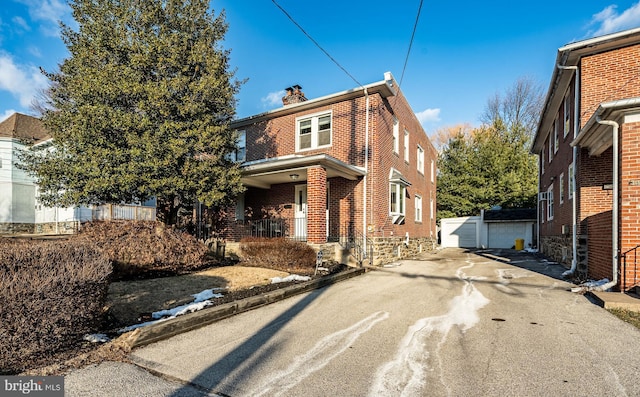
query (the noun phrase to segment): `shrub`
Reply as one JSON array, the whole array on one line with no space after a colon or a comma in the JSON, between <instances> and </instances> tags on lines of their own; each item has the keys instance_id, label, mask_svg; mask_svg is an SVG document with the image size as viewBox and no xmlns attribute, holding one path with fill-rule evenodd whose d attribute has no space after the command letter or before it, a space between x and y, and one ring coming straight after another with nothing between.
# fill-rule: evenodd
<instances>
[{"instance_id":1,"label":"shrub","mask_svg":"<svg viewBox=\"0 0 640 397\"><path fill-rule=\"evenodd\" d=\"M207 247L190 234L169 228L162 223L149 221L106 221L104 222L94 222L85 224L75 239L94 242L101 248L113 263L114 269L114 280L124 280L151 276L180 274L190 272L204 267L213 264L214 260Z\"/></svg>"},{"instance_id":2,"label":"shrub","mask_svg":"<svg viewBox=\"0 0 640 397\"><path fill-rule=\"evenodd\" d=\"M252 238L241 239L240 247L242 264L248 266L263 267L292 273L303 274L313 274L315 269L316 257L316 253L310 246L305 243L282 238Z\"/></svg>"},{"instance_id":3,"label":"shrub","mask_svg":"<svg viewBox=\"0 0 640 397\"><path fill-rule=\"evenodd\" d=\"M0 373L16 373L46 362L56 353L70 350L82 343L82 336L99 328L106 297L111 266L109 260L95 245L84 242L67 240L45 241L15 241L0 238Z\"/></svg>"}]
</instances>

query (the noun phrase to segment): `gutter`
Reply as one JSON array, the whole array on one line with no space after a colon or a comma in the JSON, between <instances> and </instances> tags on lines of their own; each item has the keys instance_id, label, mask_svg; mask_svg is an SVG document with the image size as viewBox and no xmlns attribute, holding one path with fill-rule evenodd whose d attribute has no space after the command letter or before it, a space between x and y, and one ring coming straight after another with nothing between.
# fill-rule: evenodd
<instances>
[{"instance_id":1,"label":"gutter","mask_svg":"<svg viewBox=\"0 0 640 397\"><path fill-rule=\"evenodd\" d=\"M619 212L618 204L619 202L619 154L619 125L617 122L610 120L602 120L598 114L596 118L597 123L604 125L612 126L613 152L613 197L612 220L612 281L601 286L596 287L594 290L599 291L605 291L617 285L618 281L618 234Z\"/></svg>"},{"instance_id":2,"label":"gutter","mask_svg":"<svg viewBox=\"0 0 640 397\"><path fill-rule=\"evenodd\" d=\"M577 267L577 208L576 181L577 147L573 145L572 152L573 158L572 162L573 166L573 173L571 181L573 189L571 192L572 196L572 257L571 268L564 275L568 276L575 274ZM574 99L574 126L573 139L575 140L578 134L579 126L579 105L580 83L580 69L576 66L565 66L558 64L557 67L562 70L575 70Z\"/></svg>"}]
</instances>

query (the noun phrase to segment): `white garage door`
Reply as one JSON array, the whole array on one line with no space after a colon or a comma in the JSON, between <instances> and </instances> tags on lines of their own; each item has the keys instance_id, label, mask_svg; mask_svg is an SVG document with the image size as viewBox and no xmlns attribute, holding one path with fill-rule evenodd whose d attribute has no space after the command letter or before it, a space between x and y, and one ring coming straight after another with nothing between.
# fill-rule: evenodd
<instances>
[{"instance_id":1,"label":"white garage door","mask_svg":"<svg viewBox=\"0 0 640 397\"><path fill-rule=\"evenodd\" d=\"M476 220L442 219L441 222L441 247L454 247L475 248L477 240Z\"/></svg>"},{"instance_id":2,"label":"white garage door","mask_svg":"<svg viewBox=\"0 0 640 397\"><path fill-rule=\"evenodd\" d=\"M488 223L488 248L505 248L509 249L515 247L515 239L525 239L526 235L526 223L521 223L518 222L514 223Z\"/></svg>"}]
</instances>

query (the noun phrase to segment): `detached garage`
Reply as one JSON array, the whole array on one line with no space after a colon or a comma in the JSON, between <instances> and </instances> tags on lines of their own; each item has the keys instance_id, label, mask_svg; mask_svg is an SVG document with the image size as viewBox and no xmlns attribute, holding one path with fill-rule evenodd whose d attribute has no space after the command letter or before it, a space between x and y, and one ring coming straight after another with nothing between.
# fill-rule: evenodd
<instances>
[{"instance_id":1,"label":"detached garage","mask_svg":"<svg viewBox=\"0 0 640 397\"><path fill-rule=\"evenodd\" d=\"M524 240L524 247L536 246L535 236L536 220L536 209L495 209L497 210L482 211L481 216L441 219L441 247L479 248L504 248L509 249L514 247L516 238Z\"/></svg>"},{"instance_id":2,"label":"detached garage","mask_svg":"<svg viewBox=\"0 0 640 397\"><path fill-rule=\"evenodd\" d=\"M441 247L453 247L476 248L479 246L479 230L481 223L481 217L476 216L472 217L449 218L441 220L441 227L440 231L441 235Z\"/></svg>"}]
</instances>

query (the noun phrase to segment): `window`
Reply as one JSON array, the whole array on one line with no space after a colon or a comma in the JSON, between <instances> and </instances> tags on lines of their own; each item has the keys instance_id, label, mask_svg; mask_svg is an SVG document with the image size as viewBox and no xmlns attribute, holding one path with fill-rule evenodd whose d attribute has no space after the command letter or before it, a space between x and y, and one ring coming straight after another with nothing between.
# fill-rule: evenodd
<instances>
[{"instance_id":1,"label":"window","mask_svg":"<svg viewBox=\"0 0 640 397\"><path fill-rule=\"evenodd\" d=\"M398 119L394 117L393 126L393 152L397 154L399 154L399 124Z\"/></svg>"},{"instance_id":2,"label":"window","mask_svg":"<svg viewBox=\"0 0 640 397\"><path fill-rule=\"evenodd\" d=\"M430 219L433 220L434 216L434 202L433 198L430 198Z\"/></svg>"},{"instance_id":3,"label":"window","mask_svg":"<svg viewBox=\"0 0 640 397\"><path fill-rule=\"evenodd\" d=\"M553 151L553 144L551 136L550 135L548 142L548 162L551 163L551 160L552 162L554 152Z\"/></svg>"},{"instance_id":4,"label":"window","mask_svg":"<svg viewBox=\"0 0 640 397\"><path fill-rule=\"evenodd\" d=\"M574 191L575 191L574 178L574 165L570 164L568 168L568 199L573 199Z\"/></svg>"},{"instance_id":5,"label":"window","mask_svg":"<svg viewBox=\"0 0 640 397\"><path fill-rule=\"evenodd\" d=\"M390 215L405 215L405 202L406 186L400 183L396 182L390 182Z\"/></svg>"},{"instance_id":6,"label":"window","mask_svg":"<svg viewBox=\"0 0 640 397\"><path fill-rule=\"evenodd\" d=\"M559 194L560 204L563 204L564 202L564 182L565 184L564 177L564 173L561 173L559 177Z\"/></svg>"},{"instance_id":7,"label":"window","mask_svg":"<svg viewBox=\"0 0 640 397\"><path fill-rule=\"evenodd\" d=\"M554 123L554 131L553 152L554 154L557 153L559 145L559 126L558 119L556 116L556 119Z\"/></svg>"},{"instance_id":8,"label":"window","mask_svg":"<svg viewBox=\"0 0 640 397\"><path fill-rule=\"evenodd\" d=\"M430 167L431 169L430 173L431 177L431 182L434 183L435 181L435 163L433 159L430 162L431 167Z\"/></svg>"},{"instance_id":9,"label":"window","mask_svg":"<svg viewBox=\"0 0 640 397\"><path fill-rule=\"evenodd\" d=\"M236 162L241 162L246 161L246 133L243 129L242 131L237 131L236 149L232 152L228 154L228 160Z\"/></svg>"},{"instance_id":10,"label":"window","mask_svg":"<svg viewBox=\"0 0 640 397\"><path fill-rule=\"evenodd\" d=\"M545 171L545 167L544 166L545 162L544 157L544 146L543 149L540 154L540 170L541 170L540 174L543 175Z\"/></svg>"},{"instance_id":11,"label":"window","mask_svg":"<svg viewBox=\"0 0 640 397\"><path fill-rule=\"evenodd\" d=\"M409 132L406 130L405 129L404 136L404 143L403 147L404 153L404 158L405 162L409 163Z\"/></svg>"},{"instance_id":12,"label":"window","mask_svg":"<svg viewBox=\"0 0 640 397\"><path fill-rule=\"evenodd\" d=\"M418 195L415 195L415 221L418 222L422 222L422 197Z\"/></svg>"},{"instance_id":13,"label":"window","mask_svg":"<svg viewBox=\"0 0 640 397\"><path fill-rule=\"evenodd\" d=\"M419 145L418 144L417 151L417 169L420 173L424 174L424 152L423 148Z\"/></svg>"},{"instance_id":14,"label":"window","mask_svg":"<svg viewBox=\"0 0 640 397\"><path fill-rule=\"evenodd\" d=\"M563 135L566 139L566 137L570 131L570 100L569 95L567 95L564 100L564 135Z\"/></svg>"},{"instance_id":15,"label":"window","mask_svg":"<svg viewBox=\"0 0 640 397\"><path fill-rule=\"evenodd\" d=\"M296 144L297 150L306 150L329 146L331 145L331 134L332 130L331 125L332 121L332 117L331 113L326 113L298 119L297 120L297 140Z\"/></svg>"},{"instance_id":16,"label":"window","mask_svg":"<svg viewBox=\"0 0 640 397\"><path fill-rule=\"evenodd\" d=\"M553 185L549 187L547 191L548 195L547 200L547 220L552 220L554 216L554 202L553 189Z\"/></svg>"}]
</instances>

